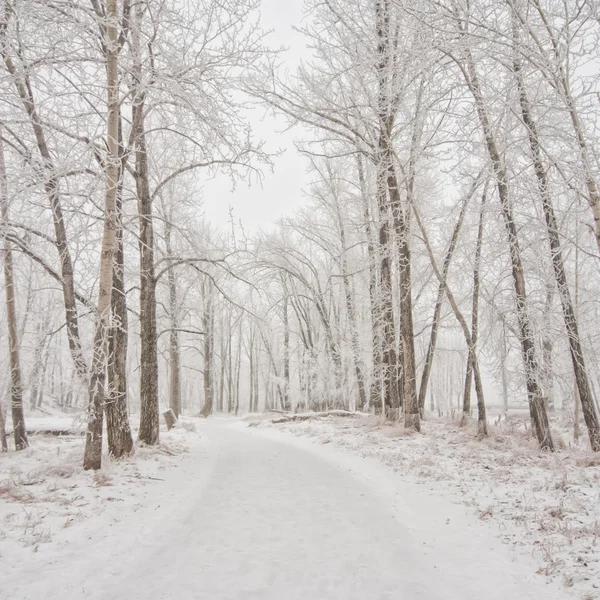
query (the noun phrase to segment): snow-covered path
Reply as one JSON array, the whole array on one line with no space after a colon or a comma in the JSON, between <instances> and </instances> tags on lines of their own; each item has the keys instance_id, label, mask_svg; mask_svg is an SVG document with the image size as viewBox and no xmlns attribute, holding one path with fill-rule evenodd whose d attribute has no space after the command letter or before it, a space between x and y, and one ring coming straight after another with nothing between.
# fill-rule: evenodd
<instances>
[{"instance_id":1,"label":"snow-covered path","mask_svg":"<svg viewBox=\"0 0 600 600\"><path fill-rule=\"evenodd\" d=\"M271 600L361 600L400 599L404 600L503 599L527 600L564 598L557 590L527 576L527 569L511 560L505 547L461 508L442 506L426 497L426 491L398 489L391 472L379 472L373 464L357 464L357 457L344 458L327 448L310 448L308 443L244 429L219 419L202 423L199 433L210 438L209 451L187 457L176 479L160 485L159 494L128 519L94 531L68 546L50 564L40 560L34 572L13 573L26 579L7 596L10 600L41 599L132 600L252 599ZM449 531L435 533L447 524Z\"/></svg>"}]
</instances>

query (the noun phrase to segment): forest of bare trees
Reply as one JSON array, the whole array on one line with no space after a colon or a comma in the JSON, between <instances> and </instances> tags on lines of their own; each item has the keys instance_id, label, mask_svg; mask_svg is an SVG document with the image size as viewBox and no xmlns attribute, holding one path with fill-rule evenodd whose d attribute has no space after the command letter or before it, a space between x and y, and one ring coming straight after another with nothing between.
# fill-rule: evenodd
<instances>
[{"instance_id":1,"label":"forest of bare trees","mask_svg":"<svg viewBox=\"0 0 600 600\"><path fill-rule=\"evenodd\" d=\"M600 344L598 290L600 286L600 162L597 154L600 107L600 10L595 0L307 0L299 29L308 50L297 70L285 66L286 49L274 48L260 22L260 0L3 0L0 21L0 50L3 65L0 104L0 198L5 300L2 304L0 430L11 429L16 450L27 448L27 417L37 411L79 413L87 424L84 469L100 469L104 444L115 459L131 453L135 443L158 444L160 415L170 407L176 415L276 411L368 410L420 432L422 420L445 414L487 436L489 420L524 408L540 448L554 451L553 420L561 417L595 451L600 451ZM260 140L253 125L266 114L291 128L310 181L303 206L292 213L280 197L283 216L249 231L232 211L229 223L215 223L204 213L203 183L222 176L239 189L277 169L278 143Z\"/></svg>"}]
</instances>

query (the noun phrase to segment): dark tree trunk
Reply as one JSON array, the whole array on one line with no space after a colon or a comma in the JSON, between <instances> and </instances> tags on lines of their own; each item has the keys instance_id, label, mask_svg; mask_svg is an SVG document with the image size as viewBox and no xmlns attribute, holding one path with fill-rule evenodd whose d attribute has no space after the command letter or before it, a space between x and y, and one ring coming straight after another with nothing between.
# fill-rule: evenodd
<instances>
[{"instance_id":1,"label":"dark tree trunk","mask_svg":"<svg viewBox=\"0 0 600 600\"><path fill-rule=\"evenodd\" d=\"M213 408L213 338L214 320L212 306L212 285L207 279L204 283L204 301L203 324L204 333L203 364L203 376L204 404L199 414L205 418L212 414Z\"/></svg>"},{"instance_id":2,"label":"dark tree trunk","mask_svg":"<svg viewBox=\"0 0 600 600\"><path fill-rule=\"evenodd\" d=\"M117 459L130 454L133 449L133 440L129 420L127 404L127 356L128 334L127 303L125 291L124 266L123 228L122 215L122 195L125 158L121 137L121 125L119 125L119 150L121 158L121 164L118 188L115 201L117 218L116 244L113 268L113 286L111 298L113 321L109 334L108 345L108 353L109 359L107 371L108 387L108 396L105 403L105 409L108 451L110 455Z\"/></svg>"},{"instance_id":3,"label":"dark tree trunk","mask_svg":"<svg viewBox=\"0 0 600 600\"><path fill-rule=\"evenodd\" d=\"M363 204L363 209L366 227L368 268L369 268L369 303L371 311L372 351L372 375L370 389L367 396L369 405L381 408L382 404L381 395L381 360L382 356L380 335L381 319L379 313L378 290L378 268L379 260L375 240L374 225L372 221L369 196L368 195L362 157L357 154L357 166L359 182Z\"/></svg>"},{"instance_id":4,"label":"dark tree trunk","mask_svg":"<svg viewBox=\"0 0 600 600\"><path fill-rule=\"evenodd\" d=\"M169 295L169 318L170 322L169 341L169 405L178 419L181 412L180 356L179 343L179 310L177 294L177 284L175 271L171 261L173 257L171 238L172 224L166 221L164 230L166 253L170 265L167 272Z\"/></svg>"},{"instance_id":5,"label":"dark tree trunk","mask_svg":"<svg viewBox=\"0 0 600 600\"><path fill-rule=\"evenodd\" d=\"M445 285L441 281L438 285L438 291L434 311L431 331L422 374L419 390L419 410L423 417L428 385L434 358L443 303ZM469 202L476 190L479 182L479 178L477 178L472 185L463 203L448 246L443 265L442 272L443 281L446 281L454 252Z\"/></svg>"},{"instance_id":6,"label":"dark tree trunk","mask_svg":"<svg viewBox=\"0 0 600 600\"><path fill-rule=\"evenodd\" d=\"M0 444L2 452L8 452L8 446L6 432L6 427L4 413L1 403L0 404Z\"/></svg>"},{"instance_id":7,"label":"dark tree trunk","mask_svg":"<svg viewBox=\"0 0 600 600\"><path fill-rule=\"evenodd\" d=\"M28 444L23 407L23 395L20 364L18 328L17 320L12 251L10 244L5 238L4 255L4 267L5 289L9 355L10 381L10 401L15 449L20 450L27 448ZM6 229L8 221L8 191L2 135L2 130L0 126L0 204L2 225Z\"/></svg>"},{"instance_id":8,"label":"dark tree trunk","mask_svg":"<svg viewBox=\"0 0 600 600\"><path fill-rule=\"evenodd\" d=\"M531 418L541 448L553 451L554 447L550 429L546 406L539 381L540 371L534 336L528 311L526 285L516 225L509 197L508 176L494 137L474 63L470 51L466 50L467 66L463 72L467 84L474 98L477 112L484 137L486 147L494 172L508 240L516 300L516 308L522 353L525 371Z\"/></svg>"},{"instance_id":9,"label":"dark tree trunk","mask_svg":"<svg viewBox=\"0 0 600 600\"><path fill-rule=\"evenodd\" d=\"M576 383L584 417L588 431L592 450L596 452L600 451L600 425L588 377L575 313L566 276L558 227L547 179L547 172L543 163L537 128L534 120L522 77L520 65L516 60L514 69L519 89L519 95L522 118L526 126L545 219L554 273L560 297Z\"/></svg>"},{"instance_id":10,"label":"dark tree trunk","mask_svg":"<svg viewBox=\"0 0 600 600\"><path fill-rule=\"evenodd\" d=\"M135 177L139 217L140 279L140 335L141 339L140 362L140 423L138 437L140 441L150 445L158 444L159 438L158 366L156 319L156 283L154 267L154 245L152 203L152 197L150 192L145 125L145 95L142 78L141 33L142 7L136 8L135 23L132 29L132 47L135 85L132 115L135 149Z\"/></svg>"},{"instance_id":11,"label":"dark tree trunk","mask_svg":"<svg viewBox=\"0 0 600 600\"><path fill-rule=\"evenodd\" d=\"M470 355L476 356L476 349L478 338L478 316L480 281L480 267L483 237L483 233L486 199L487 201L487 185L483 193L480 210L473 274L472 320L471 327L471 344ZM470 416L470 403L471 385L473 373L473 363L469 356L467 363L464 392L463 397L463 424ZM481 380L476 381L476 387L478 402L478 430L481 435L487 435L486 411Z\"/></svg>"},{"instance_id":12,"label":"dark tree trunk","mask_svg":"<svg viewBox=\"0 0 600 600\"><path fill-rule=\"evenodd\" d=\"M82 352L78 323L78 314L74 284L73 267L67 239L67 235L62 210L59 187L59 179L56 174L51 154L47 144L43 123L41 118L37 111L31 83L26 68L17 68L11 56L6 39L1 39L0 48L7 69L11 76L33 130L45 173L44 182L44 188L51 207L57 248L61 269L61 275L67 334L69 348L78 374L84 383L88 381L88 368Z\"/></svg>"},{"instance_id":13,"label":"dark tree trunk","mask_svg":"<svg viewBox=\"0 0 600 600\"><path fill-rule=\"evenodd\" d=\"M284 351L283 372L284 380L283 401L283 405L282 409L286 411L291 409L290 390L290 337L288 311L288 296L284 294L282 310L283 314L284 338Z\"/></svg>"}]
</instances>

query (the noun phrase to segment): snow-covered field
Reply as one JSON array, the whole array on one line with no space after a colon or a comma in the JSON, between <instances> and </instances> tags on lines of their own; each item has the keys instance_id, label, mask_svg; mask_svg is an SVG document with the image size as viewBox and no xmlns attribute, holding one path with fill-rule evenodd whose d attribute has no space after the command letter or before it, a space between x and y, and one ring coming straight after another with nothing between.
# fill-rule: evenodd
<instances>
[{"instance_id":1,"label":"snow-covered field","mask_svg":"<svg viewBox=\"0 0 600 600\"><path fill-rule=\"evenodd\" d=\"M379 600L400 597L410 600L520 600L600 599L600 582L595 544L599 466L586 466L596 458L586 452L564 451L552 456L538 454L534 442L521 434L495 431L488 441L476 442L471 433L444 422L426 422L426 435L406 435L401 428L381 424L373 417L333 418L272 425L268 417L189 419L185 427L162 433L159 448L138 448L134 457L115 463L109 460L98 474L81 471L82 437L32 436L29 450L0 455L0 600L137 600L247 600Z\"/></svg>"},{"instance_id":2,"label":"snow-covered field","mask_svg":"<svg viewBox=\"0 0 600 600\"><path fill-rule=\"evenodd\" d=\"M356 455L377 461L392 470L406 482L420 487L422 498L435 496L449 503L465 505L480 521L484 521L500 540L510 548L516 560L523 562L541 578L559 585L576 596L588 600L600 598L600 457L587 450L574 448L567 442L568 434L555 432L563 449L554 454L541 453L531 436L518 421L491 428L490 438L483 441L476 441L473 429L461 429L449 421L436 420L423 422L423 435L406 433L402 427L383 423L376 416L332 417L274 424L265 418L248 418L259 429L268 428L307 438L318 444L327 444Z\"/></svg>"},{"instance_id":3,"label":"snow-covered field","mask_svg":"<svg viewBox=\"0 0 600 600\"><path fill-rule=\"evenodd\" d=\"M180 502L180 490L185 490L190 476L183 459L192 454L197 457L205 452L206 442L189 425L161 433L161 444L156 447L138 447L134 456L115 462L105 456L102 471L86 472L81 468L84 440L82 435L57 436L40 434L30 436L30 447L22 451L0 454L0 600L18 598L39 600L68 589L76 573L102 569L108 557L102 555L101 548L106 542L123 550L137 546L142 540L144 531L153 523L147 520L147 509L155 510L162 504L171 508L173 501ZM78 430L79 426L70 417L29 418L28 430ZM111 539L111 529L119 524L119 539ZM63 597L68 600L81 597L70 592Z\"/></svg>"}]
</instances>

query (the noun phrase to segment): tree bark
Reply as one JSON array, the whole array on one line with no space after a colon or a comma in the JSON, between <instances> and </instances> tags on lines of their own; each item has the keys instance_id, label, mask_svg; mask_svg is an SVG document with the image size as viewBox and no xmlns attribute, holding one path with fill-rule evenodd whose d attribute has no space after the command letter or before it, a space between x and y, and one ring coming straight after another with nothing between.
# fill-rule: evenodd
<instances>
[{"instance_id":1,"label":"tree bark","mask_svg":"<svg viewBox=\"0 0 600 600\"><path fill-rule=\"evenodd\" d=\"M476 356L476 349L478 338L478 325L480 278L480 267L483 237L483 232L486 202L487 198L487 183L482 196L479 218L478 231L473 272L472 322L471 325L471 341L472 347L469 353ZM473 374L473 366L472 361L468 358L465 380L465 385L463 397L463 422L470 417L470 403L471 385ZM484 400L482 383L476 381L478 405L478 433L481 435L487 435L486 409Z\"/></svg>"},{"instance_id":2,"label":"tree bark","mask_svg":"<svg viewBox=\"0 0 600 600\"><path fill-rule=\"evenodd\" d=\"M8 446L6 433L6 429L4 413L1 402L0 405L0 444L2 452L8 452Z\"/></svg>"},{"instance_id":3,"label":"tree bark","mask_svg":"<svg viewBox=\"0 0 600 600\"><path fill-rule=\"evenodd\" d=\"M140 335L141 339L140 362L140 423L138 437L140 441L149 445L157 444L159 440L158 364L156 316L156 282L154 266L154 244L152 202L150 190L145 125L145 93L142 78L141 34L143 10L142 4L135 8L135 21L131 31L133 60L133 71L136 86L132 110L132 125L135 129L135 176L139 218L140 276Z\"/></svg>"},{"instance_id":4,"label":"tree bark","mask_svg":"<svg viewBox=\"0 0 600 600\"><path fill-rule=\"evenodd\" d=\"M426 247L431 263L433 269L437 279L444 287L445 293L451 306L457 320L461 326L468 350L468 360L472 366L478 399L479 416L478 423L478 434L483 436L487 435L487 422L483 392L483 388L478 361L472 337L467 323L455 299L453 294L439 269L427 234L415 205L413 203L412 207Z\"/></svg>"},{"instance_id":5,"label":"tree bark","mask_svg":"<svg viewBox=\"0 0 600 600\"><path fill-rule=\"evenodd\" d=\"M582 410L588 431L592 450L596 452L600 451L600 425L589 381L575 313L567 280L557 222L547 180L547 171L543 163L537 129L526 92L519 62L515 61L514 70L518 85L521 114L526 127L545 219L553 268L562 307L564 321L567 333L571 357Z\"/></svg>"},{"instance_id":6,"label":"tree bark","mask_svg":"<svg viewBox=\"0 0 600 600\"><path fill-rule=\"evenodd\" d=\"M116 199L119 183L120 162L119 157L119 90L117 21L118 15L117 0L106 0L106 57L107 123L106 190L103 234L99 274L99 289L93 347L92 367L90 371L89 392L88 424L83 465L84 469L101 469L104 383L107 362L107 335L110 317L113 276L113 265L116 246L117 217L116 210Z\"/></svg>"},{"instance_id":7,"label":"tree bark","mask_svg":"<svg viewBox=\"0 0 600 600\"><path fill-rule=\"evenodd\" d=\"M466 50L467 65L463 72L468 88L473 96L487 151L491 161L495 177L507 234L516 300L516 307L529 403L532 422L541 448L552 451L554 447L550 429L546 406L539 381L540 371L534 336L528 312L526 285L516 225L509 197L508 176L494 137L473 59L469 50Z\"/></svg>"},{"instance_id":8,"label":"tree bark","mask_svg":"<svg viewBox=\"0 0 600 600\"><path fill-rule=\"evenodd\" d=\"M123 147L121 132L121 117L119 117L119 144L120 166L118 187L115 199L116 219L115 249L111 300L112 320L108 341L108 353L109 359L107 371L108 393L105 406L108 453L116 459L130 454L133 450L133 440L129 420L127 404L127 357L128 335L127 300L125 291L122 204L123 180L126 158Z\"/></svg>"},{"instance_id":9,"label":"tree bark","mask_svg":"<svg viewBox=\"0 0 600 600\"><path fill-rule=\"evenodd\" d=\"M181 413L180 357L179 342L179 309L177 295L177 286L175 270L170 259L167 274L169 293L169 316L170 320L169 345L169 365L170 369L169 392L169 399L170 407L178 419ZM167 258L172 259L173 255L171 241L171 236L172 224L169 222L165 222L165 242Z\"/></svg>"},{"instance_id":10,"label":"tree bark","mask_svg":"<svg viewBox=\"0 0 600 600\"><path fill-rule=\"evenodd\" d=\"M203 376L204 404L199 414L205 418L212 414L213 408L213 355L214 319L212 305L212 285L207 279L203 284L204 296L203 329L204 329L203 368Z\"/></svg>"},{"instance_id":11,"label":"tree bark","mask_svg":"<svg viewBox=\"0 0 600 600\"><path fill-rule=\"evenodd\" d=\"M400 394L398 388L398 358L396 354L391 271L390 204L388 197L388 171L393 166L390 162L393 155L390 138L394 123L394 116L389 95L389 78L391 74L390 61L390 24L389 13L390 9L388 0L378 0L375 5L377 38L378 42L377 53L378 98L377 103L379 132L377 141L376 172L377 201L379 212L379 239L380 265L379 314L381 318L382 388L382 412L397 412L400 405Z\"/></svg>"},{"instance_id":12,"label":"tree bark","mask_svg":"<svg viewBox=\"0 0 600 600\"><path fill-rule=\"evenodd\" d=\"M358 391L358 396L357 409L360 410L366 405L367 397L365 386L364 371L360 355L360 342L355 303L349 273L346 254L348 252L345 227L342 216L337 190L333 189L333 197L338 225L338 233L340 238L341 248L341 253L340 264L346 307L350 329L352 356ZM333 174L329 168L329 176L333 186Z\"/></svg>"},{"instance_id":13,"label":"tree bark","mask_svg":"<svg viewBox=\"0 0 600 600\"><path fill-rule=\"evenodd\" d=\"M283 372L284 379L283 402L282 410L286 411L291 409L290 390L290 337L288 311L288 301L287 292L284 291L283 303L282 308L284 332L284 349Z\"/></svg>"},{"instance_id":14,"label":"tree bark","mask_svg":"<svg viewBox=\"0 0 600 600\"><path fill-rule=\"evenodd\" d=\"M31 84L26 68L18 70L10 54L10 50L5 35L5 28L10 16L9 4L5 2L4 26L0 28L0 49L7 69L11 76L35 135L37 147L41 157L44 171L44 188L51 207L57 249L61 266L61 279L64 303L67 335L70 351L78 374L84 383L88 383L88 367L83 356L79 330L78 315L74 285L73 267L69 249L60 196L59 181L47 143L42 120L38 114Z\"/></svg>"},{"instance_id":15,"label":"tree bark","mask_svg":"<svg viewBox=\"0 0 600 600\"><path fill-rule=\"evenodd\" d=\"M16 305L12 251L10 242L5 239L4 246L4 272L9 355L10 381L10 403L15 447L16 451L26 449L28 444L23 407L23 394L20 363L19 341ZM2 138L2 129L0 125L0 202L2 226L6 229L9 220L8 213L9 202L4 150Z\"/></svg>"},{"instance_id":16,"label":"tree bark","mask_svg":"<svg viewBox=\"0 0 600 600\"><path fill-rule=\"evenodd\" d=\"M356 160L366 228L368 265L369 269L369 303L371 311L372 351L372 375L368 397L368 401L371 406L382 407L381 384L381 360L382 356L380 334L381 317L379 313L378 291L378 273L377 266L379 262L375 239L374 226L372 220L369 197L368 195L362 157L357 153Z\"/></svg>"},{"instance_id":17,"label":"tree bark","mask_svg":"<svg viewBox=\"0 0 600 600\"><path fill-rule=\"evenodd\" d=\"M434 358L443 303L444 295L444 283L440 282L438 285L438 291L435 304L431 331L422 374L419 390L419 407L421 415L423 416L428 385ZM479 177L472 184L468 194L464 200L447 249L442 270L442 275L443 281L446 281L454 252L459 236L469 202L476 190L479 183Z\"/></svg>"}]
</instances>

